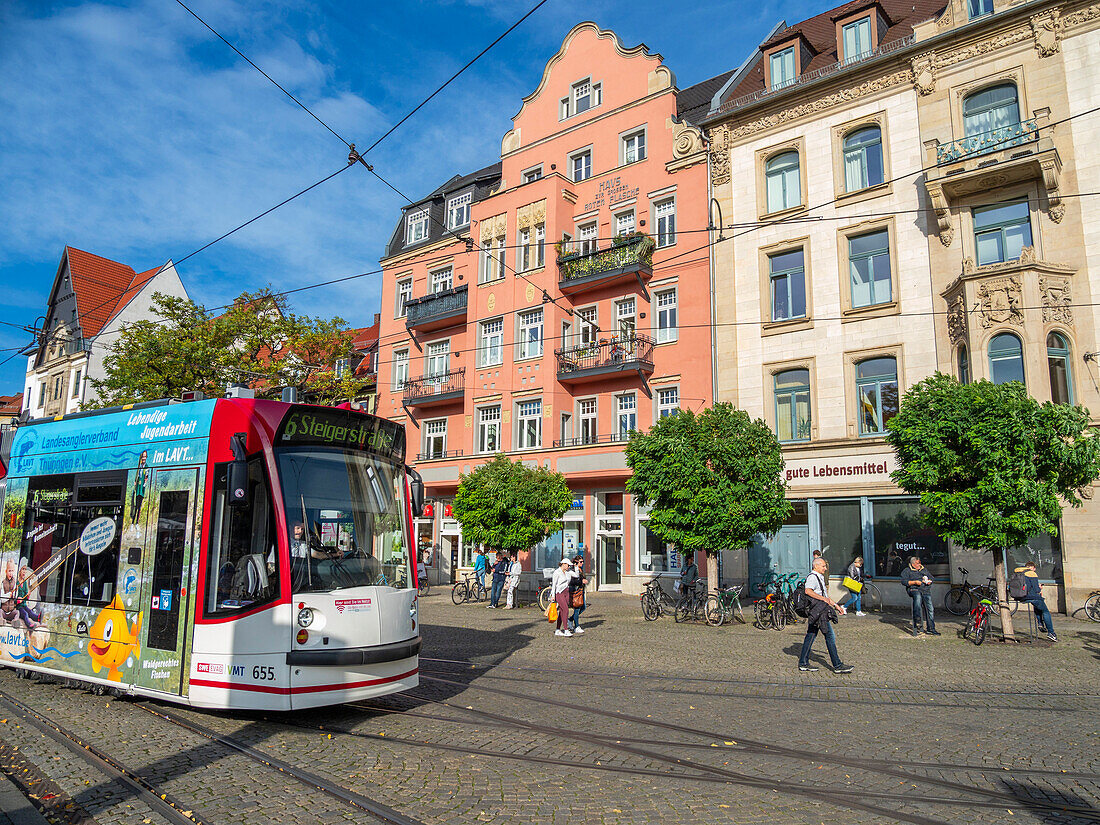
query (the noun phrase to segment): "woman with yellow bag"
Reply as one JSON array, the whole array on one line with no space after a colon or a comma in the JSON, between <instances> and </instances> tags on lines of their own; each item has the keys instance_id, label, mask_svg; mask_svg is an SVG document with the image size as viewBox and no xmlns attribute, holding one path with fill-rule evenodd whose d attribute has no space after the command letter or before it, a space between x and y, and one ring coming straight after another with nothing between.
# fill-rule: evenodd
<instances>
[{"instance_id":1,"label":"woman with yellow bag","mask_svg":"<svg viewBox=\"0 0 1100 825\"><path fill-rule=\"evenodd\" d=\"M567 558L562 557L558 568L553 574L551 584L551 602L548 613L548 618L555 623L555 636L572 636L573 634L569 629L569 586L572 578L571 574L572 562Z\"/></svg>"},{"instance_id":2,"label":"woman with yellow bag","mask_svg":"<svg viewBox=\"0 0 1100 825\"><path fill-rule=\"evenodd\" d=\"M861 609L863 582L863 566L864 562L862 556L857 556L848 567L842 584L850 590L851 596L845 606L846 610L853 612L857 616L865 616Z\"/></svg>"}]
</instances>

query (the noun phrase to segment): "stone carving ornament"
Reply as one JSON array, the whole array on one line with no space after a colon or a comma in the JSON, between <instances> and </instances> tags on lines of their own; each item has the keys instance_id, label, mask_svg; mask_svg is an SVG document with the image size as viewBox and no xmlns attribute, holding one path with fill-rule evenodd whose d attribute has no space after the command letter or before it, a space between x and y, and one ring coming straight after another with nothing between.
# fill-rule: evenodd
<instances>
[{"instance_id":1,"label":"stone carving ornament","mask_svg":"<svg viewBox=\"0 0 1100 825\"><path fill-rule=\"evenodd\" d=\"M917 92L923 96L930 94L935 90L936 72L936 57L935 52L913 58L912 63L913 84Z\"/></svg>"},{"instance_id":2,"label":"stone carving ornament","mask_svg":"<svg viewBox=\"0 0 1100 825\"><path fill-rule=\"evenodd\" d=\"M703 150L703 134L699 129L686 122L679 122L669 117L669 123L673 131L673 158L680 159L691 156Z\"/></svg>"},{"instance_id":3,"label":"stone carving ornament","mask_svg":"<svg viewBox=\"0 0 1100 825\"><path fill-rule=\"evenodd\" d=\"M1048 14L1041 14L1033 16L1030 21L1036 49L1041 58L1052 56L1060 51L1060 45L1064 25L1058 9L1054 9Z\"/></svg>"},{"instance_id":4,"label":"stone carving ornament","mask_svg":"<svg viewBox=\"0 0 1100 825\"><path fill-rule=\"evenodd\" d=\"M1039 288L1041 296L1043 323L1060 323L1072 326L1073 320L1071 285L1068 279L1045 277L1040 276L1039 281Z\"/></svg>"},{"instance_id":5,"label":"stone carving ornament","mask_svg":"<svg viewBox=\"0 0 1100 825\"><path fill-rule=\"evenodd\" d=\"M731 176L730 143L730 132L728 126L723 124L709 131L710 147L710 163L712 182L714 186L722 185L730 181Z\"/></svg>"},{"instance_id":6,"label":"stone carving ornament","mask_svg":"<svg viewBox=\"0 0 1100 825\"><path fill-rule=\"evenodd\" d=\"M982 313L982 326L987 329L997 324L1010 323L1022 327L1024 322L1021 306L1021 285L1018 277L1008 277L983 283L977 291Z\"/></svg>"},{"instance_id":7,"label":"stone carving ornament","mask_svg":"<svg viewBox=\"0 0 1100 825\"><path fill-rule=\"evenodd\" d=\"M967 335L967 316L964 296L960 293L949 302L947 317L947 324L950 340L953 346L966 339Z\"/></svg>"}]
</instances>

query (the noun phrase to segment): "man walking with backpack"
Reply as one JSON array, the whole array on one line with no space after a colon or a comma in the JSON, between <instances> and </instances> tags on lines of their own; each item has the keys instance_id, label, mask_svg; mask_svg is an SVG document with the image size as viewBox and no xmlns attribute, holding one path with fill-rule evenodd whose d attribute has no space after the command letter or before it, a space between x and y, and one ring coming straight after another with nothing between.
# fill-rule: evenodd
<instances>
[{"instance_id":1,"label":"man walking with backpack","mask_svg":"<svg viewBox=\"0 0 1100 825\"><path fill-rule=\"evenodd\" d=\"M818 557L813 560L813 568L806 580L804 590L796 592L795 610L808 618L808 626L799 657L799 671L804 672L816 672L818 668L809 664L810 652L819 632L824 634L833 670L836 674L847 674L853 672L853 667L843 663L837 650L835 636L832 623L837 621L837 615L845 613L845 609L829 598L826 575L827 565L824 558Z\"/></svg>"},{"instance_id":2,"label":"man walking with backpack","mask_svg":"<svg viewBox=\"0 0 1100 825\"><path fill-rule=\"evenodd\" d=\"M1030 605L1036 614L1039 631L1046 633L1048 639L1052 641L1058 640L1054 631L1051 614L1042 594L1035 563L1030 561L1022 567L1015 568L1013 576L1009 579L1009 594L1014 598Z\"/></svg>"}]
</instances>

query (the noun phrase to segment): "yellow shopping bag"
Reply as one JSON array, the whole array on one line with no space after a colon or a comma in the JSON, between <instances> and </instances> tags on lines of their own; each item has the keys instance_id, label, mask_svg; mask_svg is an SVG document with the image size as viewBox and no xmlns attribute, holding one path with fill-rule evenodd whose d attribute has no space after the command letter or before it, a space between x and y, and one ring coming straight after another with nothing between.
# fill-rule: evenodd
<instances>
[{"instance_id":1,"label":"yellow shopping bag","mask_svg":"<svg viewBox=\"0 0 1100 825\"><path fill-rule=\"evenodd\" d=\"M547 612L547 618L550 623L556 623L558 619L558 606L556 602L551 602Z\"/></svg>"},{"instance_id":2,"label":"yellow shopping bag","mask_svg":"<svg viewBox=\"0 0 1100 825\"><path fill-rule=\"evenodd\" d=\"M860 593L863 588L862 582L860 582L848 576L845 576L842 581L843 586L855 593Z\"/></svg>"}]
</instances>

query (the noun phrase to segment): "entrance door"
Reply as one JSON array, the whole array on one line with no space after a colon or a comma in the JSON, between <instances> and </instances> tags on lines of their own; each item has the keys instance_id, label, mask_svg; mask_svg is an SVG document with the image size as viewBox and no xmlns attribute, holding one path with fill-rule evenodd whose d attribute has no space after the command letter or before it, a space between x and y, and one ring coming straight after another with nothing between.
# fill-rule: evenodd
<instances>
[{"instance_id":1,"label":"entrance door","mask_svg":"<svg viewBox=\"0 0 1100 825\"><path fill-rule=\"evenodd\" d=\"M607 589L616 590L621 589L621 569L623 542L621 535L602 535L598 541L597 563L599 582L599 589Z\"/></svg>"},{"instance_id":2,"label":"entrance door","mask_svg":"<svg viewBox=\"0 0 1100 825\"><path fill-rule=\"evenodd\" d=\"M140 686L177 694L182 694L183 676L187 671L186 643L191 615L192 566L194 537L193 532L198 473L195 469L157 471L153 478L149 516L146 529L141 608L144 628L140 667L136 682Z\"/></svg>"},{"instance_id":3,"label":"entrance door","mask_svg":"<svg viewBox=\"0 0 1100 825\"><path fill-rule=\"evenodd\" d=\"M776 535L769 540L758 540L753 542L749 549L749 578L753 596L761 595L758 585L769 572L779 575L795 572L802 574L808 572L809 554L809 525L788 525L783 526Z\"/></svg>"}]
</instances>

